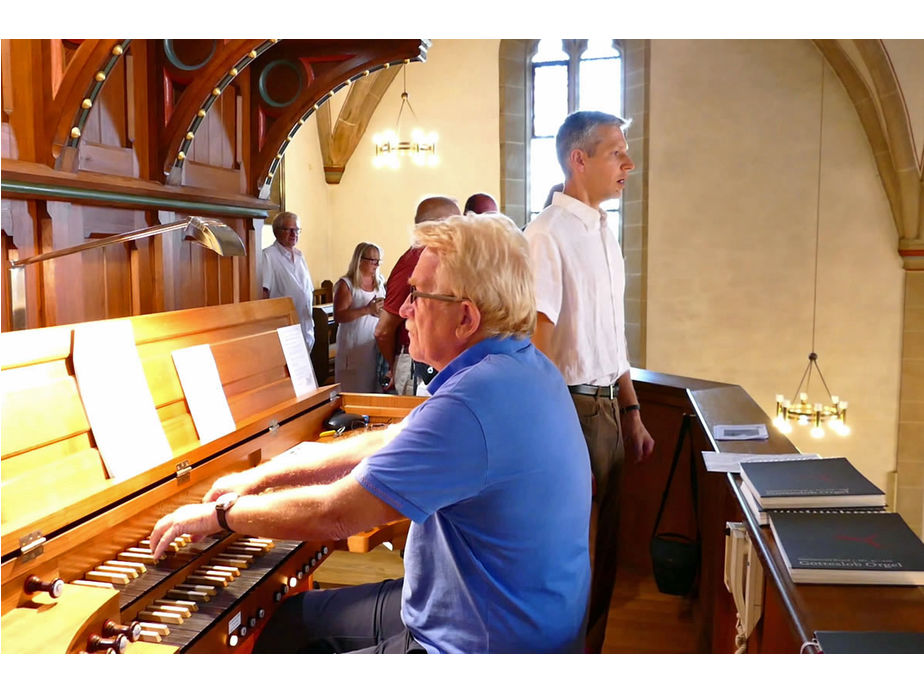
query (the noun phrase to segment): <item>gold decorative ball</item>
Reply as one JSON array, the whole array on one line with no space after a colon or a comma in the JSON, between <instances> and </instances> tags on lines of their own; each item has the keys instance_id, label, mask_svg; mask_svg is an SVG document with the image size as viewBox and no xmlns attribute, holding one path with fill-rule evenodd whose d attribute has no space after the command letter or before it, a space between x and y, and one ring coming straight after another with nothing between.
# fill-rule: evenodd
<instances>
[{"instance_id":1,"label":"gold decorative ball","mask_svg":"<svg viewBox=\"0 0 924 693\"><path fill-rule=\"evenodd\" d=\"M199 109L197 112L197 116L201 118L204 118L206 115L206 111L203 109Z\"/></svg>"},{"instance_id":2,"label":"gold decorative ball","mask_svg":"<svg viewBox=\"0 0 924 693\"><path fill-rule=\"evenodd\" d=\"M84 110L88 110L93 106L92 101L88 98L87 98L82 101L81 106Z\"/></svg>"},{"instance_id":3,"label":"gold decorative ball","mask_svg":"<svg viewBox=\"0 0 924 693\"><path fill-rule=\"evenodd\" d=\"M185 138L190 141L194 139L195 134L191 131L190 131L186 133Z\"/></svg>"},{"instance_id":4,"label":"gold decorative ball","mask_svg":"<svg viewBox=\"0 0 924 693\"><path fill-rule=\"evenodd\" d=\"M212 90L212 94L217 97L218 96L220 96L221 92L221 90L217 87Z\"/></svg>"},{"instance_id":5,"label":"gold decorative ball","mask_svg":"<svg viewBox=\"0 0 924 693\"><path fill-rule=\"evenodd\" d=\"M112 54L116 56L119 56L123 54L123 49L121 45L118 44L114 46L112 50Z\"/></svg>"},{"instance_id":6,"label":"gold decorative ball","mask_svg":"<svg viewBox=\"0 0 924 693\"><path fill-rule=\"evenodd\" d=\"M238 73L238 71L236 68L232 68L229 73L231 77L236 77Z\"/></svg>"},{"instance_id":7,"label":"gold decorative ball","mask_svg":"<svg viewBox=\"0 0 924 693\"><path fill-rule=\"evenodd\" d=\"M177 155L177 159L181 161L184 160L185 160L186 156L184 152L180 151Z\"/></svg>"},{"instance_id":8,"label":"gold decorative ball","mask_svg":"<svg viewBox=\"0 0 924 693\"><path fill-rule=\"evenodd\" d=\"M97 73L96 72L95 79L97 82L101 82L105 81L107 75L103 72L101 71Z\"/></svg>"},{"instance_id":9,"label":"gold decorative ball","mask_svg":"<svg viewBox=\"0 0 924 693\"><path fill-rule=\"evenodd\" d=\"M79 128L75 126L71 129L70 134L72 138L76 139L80 137L81 136L81 132Z\"/></svg>"}]
</instances>

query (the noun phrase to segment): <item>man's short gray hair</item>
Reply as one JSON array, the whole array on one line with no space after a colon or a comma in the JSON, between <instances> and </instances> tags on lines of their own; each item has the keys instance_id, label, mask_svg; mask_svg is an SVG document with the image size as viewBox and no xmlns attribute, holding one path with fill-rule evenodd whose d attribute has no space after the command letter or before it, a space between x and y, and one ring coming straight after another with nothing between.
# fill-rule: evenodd
<instances>
[{"instance_id":1,"label":"man's short gray hair","mask_svg":"<svg viewBox=\"0 0 924 693\"><path fill-rule=\"evenodd\" d=\"M575 149L580 149L593 156L600 142L601 138L597 131L600 125L615 125L624 130L628 127L631 121L611 114L599 111L575 111L566 117L556 136L556 150L558 159L567 179L571 174L569 164L570 154Z\"/></svg>"}]
</instances>

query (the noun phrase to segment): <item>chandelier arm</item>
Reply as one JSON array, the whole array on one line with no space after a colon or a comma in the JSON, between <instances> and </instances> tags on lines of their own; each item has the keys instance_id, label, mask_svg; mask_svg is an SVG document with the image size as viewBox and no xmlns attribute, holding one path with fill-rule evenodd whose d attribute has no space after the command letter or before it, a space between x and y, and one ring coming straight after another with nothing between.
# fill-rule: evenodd
<instances>
[{"instance_id":1,"label":"chandelier arm","mask_svg":"<svg viewBox=\"0 0 924 693\"><path fill-rule=\"evenodd\" d=\"M396 135L400 141L400 122L406 100L406 96L402 96L402 100L396 120L395 129Z\"/></svg>"},{"instance_id":2,"label":"chandelier arm","mask_svg":"<svg viewBox=\"0 0 924 693\"><path fill-rule=\"evenodd\" d=\"M805 381L808 374L810 377L811 364L811 360L810 360L797 386L796 391L791 400L791 402L796 402L799 392L802 391L802 385Z\"/></svg>"},{"instance_id":3,"label":"chandelier arm","mask_svg":"<svg viewBox=\"0 0 924 693\"><path fill-rule=\"evenodd\" d=\"M814 362L815 368L818 372L819 377L821 380L825 389L829 399L833 399L833 398L827 385L819 365L818 364L816 359Z\"/></svg>"}]
</instances>

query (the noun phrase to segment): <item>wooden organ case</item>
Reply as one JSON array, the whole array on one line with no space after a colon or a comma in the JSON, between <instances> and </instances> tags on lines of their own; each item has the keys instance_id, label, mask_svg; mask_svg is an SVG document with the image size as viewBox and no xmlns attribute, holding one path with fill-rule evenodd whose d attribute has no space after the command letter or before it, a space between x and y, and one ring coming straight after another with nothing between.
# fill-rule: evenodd
<instances>
[{"instance_id":1,"label":"wooden organ case","mask_svg":"<svg viewBox=\"0 0 924 693\"><path fill-rule=\"evenodd\" d=\"M317 439L328 416L339 408L369 415L372 422L397 421L419 402L419 398L342 394L336 384L296 398L276 329L298 323L290 299L273 299L129 317L147 383L174 458L128 479L109 479L79 394L72 359L74 325L0 334L2 403L2 652L59 653L70 652L249 652L263 624L286 596L312 587L312 573L334 548L366 550L379 541L401 537L406 521L337 542L274 541L225 533L194 542L177 541L173 551L156 564L147 555L146 538L158 518L184 503L198 502L217 477L257 465L305 440ZM173 350L209 343L236 427L235 431L201 445L171 357Z\"/></svg>"}]
</instances>

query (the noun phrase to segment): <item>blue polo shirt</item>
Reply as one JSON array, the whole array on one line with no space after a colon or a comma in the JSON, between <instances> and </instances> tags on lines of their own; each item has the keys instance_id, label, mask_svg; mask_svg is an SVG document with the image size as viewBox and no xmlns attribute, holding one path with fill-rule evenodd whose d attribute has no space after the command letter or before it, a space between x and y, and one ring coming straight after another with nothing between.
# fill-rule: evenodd
<instances>
[{"instance_id":1,"label":"blue polo shirt","mask_svg":"<svg viewBox=\"0 0 924 693\"><path fill-rule=\"evenodd\" d=\"M587 449L570 395L556 367L527 340L488 338L467 349L449 364L427 387L433 395L408 415L406 428L388 445L356 466L351 474L366 489L412 520L406 548L402 617L411 634L430 652L583 652L583 622L591 583L588 541L591 496L591 477Z\"/></svg>"}]
</instances>

